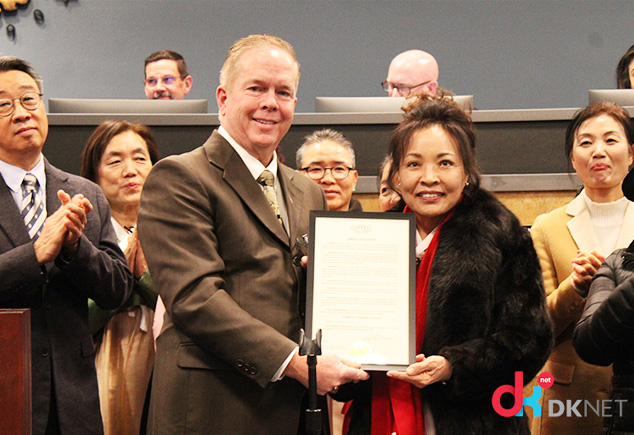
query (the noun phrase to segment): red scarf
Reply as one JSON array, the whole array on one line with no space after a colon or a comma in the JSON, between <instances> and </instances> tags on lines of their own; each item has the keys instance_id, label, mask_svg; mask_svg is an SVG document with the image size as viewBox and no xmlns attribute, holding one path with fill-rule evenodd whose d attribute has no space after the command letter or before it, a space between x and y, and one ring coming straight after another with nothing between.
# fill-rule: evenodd
<instances>
[{"instance_id":1,"label":"red scarf","mask_svg":"<svg viewBox=\"0 0 634 435\"><path fill-rule=\"evenodd\" d=\"M372 379L371 435L389 435L396 431L398 435L424 435L424 430L423 410L420 389L407 382L387 377L384 372L375 372ZM424 340L427 309L427 294L432 262L438 245L439 236L442 225L454 214L450 213L440 224L423 256L416 275L416 349L420 351ZM347 433L351 416L349 412L351 401L344 406L345 417L343 434ZM412 212L407 206L403 212Z\"/></svg>"}]
</instances>

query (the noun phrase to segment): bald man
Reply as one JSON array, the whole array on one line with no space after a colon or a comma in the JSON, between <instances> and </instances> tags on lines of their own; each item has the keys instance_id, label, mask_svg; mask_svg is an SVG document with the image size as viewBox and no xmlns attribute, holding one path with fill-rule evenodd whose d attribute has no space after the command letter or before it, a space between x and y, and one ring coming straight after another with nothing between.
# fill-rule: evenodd
<instances>
[{"instance_id":1,"label":"bald man","mask_svg":"<svg viewBox=\"0 0 634 435\"><path fill-rule=\"evenodd\" d=\"M437 62L431 54L421 50L409 50L397 55L390 64L387 78L382 84L383 88L387 91L390 97L409 97L415 95L428 94L435 95L438 87L438 82L439 70Z\"/></svg>"}]
</instances>

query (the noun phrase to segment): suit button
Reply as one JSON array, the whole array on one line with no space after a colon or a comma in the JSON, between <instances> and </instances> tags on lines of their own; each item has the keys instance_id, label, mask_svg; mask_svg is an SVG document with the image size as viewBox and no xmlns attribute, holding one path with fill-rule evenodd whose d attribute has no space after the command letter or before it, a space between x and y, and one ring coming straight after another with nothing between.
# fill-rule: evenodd
<instances>
[{"instance_id":1,"label":"suit button","mask_svg":"<svg viewBox=\"0 0 634 435\"><path fill-rule=\"evenodd\" d=\"M244 363L243 364L243 360L242 359L238 359L237 362L237 366L240 368L242 368Z\"/></svg>"},{"instance_id":2,"label":"suit button","mask_svg":"<svg viewBox=\"0 0 634 435\"><path fill-rule=\"evenodd\" d=\"M254 366L252 366L249 373L252 375L256 375L258 372L257 368Z\"/></svg>"},{"instance_id":3,"label":"suit button","mask_svg":"<svg viewBox=\"0 0 634 435\"><path fill-rule=\"evenodd\" d=\"M48 357L49 355L49 350L47 348L43 348L41 353L42 357Z\"/></svg>"}]
</instances>

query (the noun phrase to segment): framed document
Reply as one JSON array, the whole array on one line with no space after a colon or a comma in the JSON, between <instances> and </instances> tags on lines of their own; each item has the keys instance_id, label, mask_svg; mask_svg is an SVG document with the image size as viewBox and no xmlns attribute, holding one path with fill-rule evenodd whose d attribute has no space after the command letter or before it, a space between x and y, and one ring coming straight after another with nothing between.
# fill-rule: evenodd
<instances>
[{"instance_id":1,"label":"framed document","mask_svg":"<svg viewBox=\"0 0 634 435\"><path fill-rule=\"evenodd\" d=\"M366 370L401 370L415 362L415 317L415 215L410 213L390 213L311 211L310 216L306 321L307 334L312 338L318 330L322 330L322 353L334 353L344 358L356 361Z\"/></svg>"}]
</instances>

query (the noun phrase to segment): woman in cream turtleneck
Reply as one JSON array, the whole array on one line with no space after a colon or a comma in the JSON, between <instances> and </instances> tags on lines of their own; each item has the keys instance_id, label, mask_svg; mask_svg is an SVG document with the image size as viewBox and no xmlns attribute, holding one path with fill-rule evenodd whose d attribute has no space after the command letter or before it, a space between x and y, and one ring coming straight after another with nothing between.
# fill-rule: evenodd
<instances>
[{"instance_id":1,"label":"woman in cream turtleneck","mask_svg":"<svg viewBox=\"0 0 634 435\"><path fill-rule=\"evenodd\" d=\"M531 430L533 434L596 434L601 432L603 419L590 410L584 415L584 406L579 407L582 417L570 416L548 417L548 404L550 400L571 401L588 401L595 407L598 400L608 399L612 367L600 367L585 363L577 355L572 344L572 332L581 315L592 278L605 258L617 248L626 248L634 238L634 204L623 196L621 185L633 160L634 133L628 113L622 108L611 103L600 102L589 106L579 111L574 117L566 132L566 154L583 184L583 190L569 204L536 218L531 230L533 241L541 263L549 313L553 322L556 340L554 348L543 370L552 374L555 382L551 388L541 390L541 417L534 417L530 406L524 407L531 418ZM525 388L524 397L532 396L532 387L538 384L534 380Z\"/></svg>"}]
</instances>

